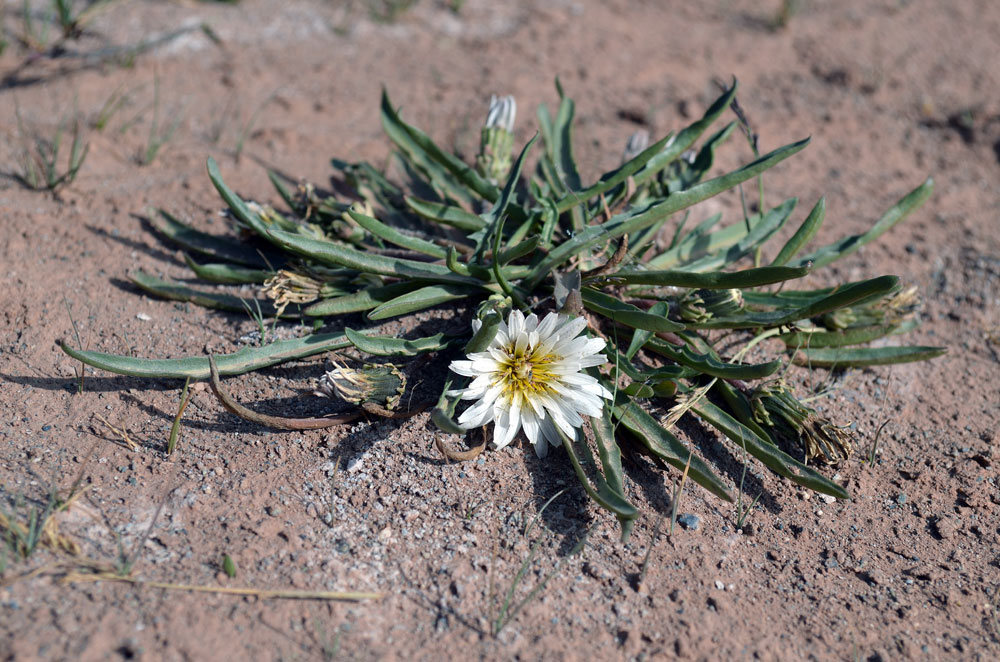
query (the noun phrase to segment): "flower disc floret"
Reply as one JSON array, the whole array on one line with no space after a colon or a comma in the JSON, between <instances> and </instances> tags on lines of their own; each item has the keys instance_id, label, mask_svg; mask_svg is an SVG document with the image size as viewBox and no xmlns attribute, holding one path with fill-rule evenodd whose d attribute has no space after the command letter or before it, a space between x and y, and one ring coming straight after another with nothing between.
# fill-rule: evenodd
<instances>
[{"instance_id":1,"label":"flower disc floret","mask_svg":"<svg viewBox=\"0 0 1000 662\"><path fill-rule=\"evenodd\" d=\"M498 327L496 335L484 351L468 354L467 359L451 362L450 370L474 380L465 388L451 391L449 395L477 401L462 413L457 422L467 430L494 422L493 443L497 449L508 445L522 428L540 458L547 454L549 444L557 446L563 442L560 433L575 440L586 415L599 418L603 415L603 398L611 398L611 393L583 370L606 363L604 340L580 335L586 326L586 319L550 313L541 322L535 313L525 316L515 309ZM474 333L479 331L481 322L473 321Z\"/></svg>"}]
</instances>

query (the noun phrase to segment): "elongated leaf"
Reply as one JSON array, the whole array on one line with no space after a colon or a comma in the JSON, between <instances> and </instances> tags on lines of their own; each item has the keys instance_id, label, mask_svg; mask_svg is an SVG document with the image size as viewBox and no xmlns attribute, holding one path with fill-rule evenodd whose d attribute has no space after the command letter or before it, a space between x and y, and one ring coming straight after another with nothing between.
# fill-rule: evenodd
<instances>
[{"instance_id":1,"label":"elongated leaf","mask_svg":"<svg viewBox=\"0 0 1000 662\"><path fill-rule=\"evenodd\" d=\"M723 379L732 379L751 380L764 378L776 372L781 366L781 361L777 360L760 364L743 364L725 363L708 354L699 354L686 346L675 345L654 336L648 340L645 346L649 349L670 359L681 365L693 368L705 374Z\"/></svg>"},{"instance_id":2,"label":"elongated leaf","mask_svg":"<svg viewBox=\"0 0 1000 662\"><path fill-rule=\"evenodd\" d=\"M213 184L236 218L246 224L257 234L266 239L268 232L268 225L236 194L225 184L215 160L209 156L207 163L207 169L209 177Z\"/></svg>"},{"instance_id":3,"label":"elongated leaf","mask_svg":"<svg viewBox=\"0 0 1000 662\"><path fill-rule=\"evenodd\" d=\"M334 316L349 313L367 311L419 287L416 282L405 282L384 286L370 287L348 295L321 300L309 306L302 311L303 315L314 317Z\"/></svg>"},{"instance_id":4,"label":"elongated leaf","mask_svg":"<svg viewBox=\"0 0 1000 662\"><path fill-rule=\"evenodd\" d=\"M477 244L476 256L481 257L489 239L493 239L494 249L494 254L499 255L497 248L502 237L501 224L505 219L508 208L511 204L524 162L529 151L539 137L536 133L526 144L513 164L504 187L490 211L482 216L488 225L482 239Z\"/></svg>"},{"instance_id":5,"label":"elongated leaf","mask_svg":"<svg viewBox=\"0 0 1000 662\"><path fill-rule=\"evenodd\" d=\"M394 337L369 335L349 328L345 328L344 334L353 346L366 353L381 356L412 356L422 353L439 350L448 346L451 338L442 333L427 337L410 340Z\"/></svg>"},{"instance_id":6,"label":"elongated leaf","mask_svg":"<svg viewBox=\"0 0 1000 662\"><path fill-rule=\"evenodd\" d=\"M586 202L590 199L601 194L609 191L620 185L637 172L651 160L659 154L663 154L664 147L675 137L669 134L643 151L631 160L618 168L603 175L598 182L582 190L571 190L562 198L556 202L557 210L561 213L566 211L575 205Z\"/></svg>"},{"instance_id":7,"label":"elongated leaf","mask_svg":"<svg viewBox=\"0 0 1000 662\"><path fill-rule=\"evenodd\" d=\"M638 517L638 510L625 499L624 495L610 487L605 477L596 468L593 456L585 440L574 440L563 437L563 446L566 450L579 480L586 493L600 506L616 515L623 524L623 538L627 537L623 522L630 522ZM591 485L591 480L584 467L585 463L595 466L594 477L596 488Z\"/></svg>"},{"instance_id":8,"label":"elongated leaf","mask_svg":"<svg viewBox=\"0 0 1000 662\"><path fill-rule=\"evenodd\" d=\"M889 324L854 327L836 331L830 331L820 328L810 329L784 334L779 337L789 349L804 348L812 349L821 348L843 347L867 343L886 336L899 334L911 330L917 326L916 320L911 320L903 324L897 325Z\"/></svg>"},{"instance_id":9,"label":"elongated leaf","mask_svg":"<svg viewBox=\"0 0 1000 662\"><path fill-rule=\"evenodd\" d=\"M683 154L731 104L736 92L737 86L735 80L733 85L727 90L709 107L701 118L682 130L666 148L649 161L643 169L634 176L637 186L656 176L660 171Z\"/></svg>"},{"instance_id":10,"label":"elongated leaf","mask_svg":"<svg viewBox=\"0 0 1000 662\"><path fill-rule=\"evenodd\" d=\"M285 264L285 259L281 254L271 250L261 253L258 249L238 241L212 235L197 230L180 221L165 211L159 210L160 218L149 219L154 228L168 239L193 252L212 257L216 259L260 269L280 268Z\"/></svg>"},{"instance_id":11,"label":"elongated leaf","mask_svg":"<svg viewBox=\"0 0 1000 662\"><path fill-rule=\"evenodd\" d=\"M253 297L243 298L234 295L197 290L173 281L163 280L141 271L137 271L129 276L130 280L146 292L165 299L188 302L208 308L233 312L246 312L243 301L255 299ZM262 313L266 317L274 317L277 311L270 300L257 300ZM299 316L287 310L281 317L288 318L294 318Z\"/></svg>"},{"instance_id":12,"label":"elongated leaf","mask_svg":"<svg viewBox=\"0 0 1000 662\"><path fill-rule=\"evenodd\" d=\"M684 471L690 457L689 477L700 485L719 497L727 501L734 501L724 482L715 474L699 456L690 454L690 450L651 416L635 403L624 399L623 404L614 406L614 415L648 451L678 469Z\"/></svg>"},{"instance_id":13,"label":"elongated leaf","mask_svg":"<svg viewBox=\"0 0 1000 662\"><path fill-rule=\"evenodd\" d=\"M625 358L630 362L638 352L653 335L653 331L641 329L636 329L634 333L629 346L625 354ZM666 318L669 311L669 306L666 302L658 301L649 309L648 313L656 316Z\"/></svg>"},{"instance_id":14,"label":"elongated leaf","mask_svg":"<svg viewBox=\"0 0 1000 662\"><path fill-rule=\"evenodd\" d=\"M797 199L791 198L766 213L762 217L758 215L755 220L751 220L751 227L747 234L729 247L713 254L703 256L697 260L687 262L682 265L685 270L702 272L722 269L727 265L735 262L750 254L763 244L783 227L797 204ZM658 266L655 259L650 261L651 266Z\"/></svg>"},{"instance_id":15,"label":"elongated leaf","mask_svg":"<svg viewBox=\"0 0 1000 662\"><path fill-rule=\"evenodd\" d=\"M653 257L647 263L648 267L656 269L671 269L683 264L688 264L706 255L715 254L732 246L743 240L749 233L751 229L745 221L737 223L710 233L698 234L694 231L668 250ZM721 214L716 214L702 222L707 224L710 220L716 222L721 218Z\"/></svg>"},{"instance_id":16,"label":"elongated leaf","mask_svg":"<svg viewBox=\"0 0 1000 662\"><path fill-rule=\"evenodd\" d=\"M261 284L275 273L269 270L256 269L225 263L197 264L186 252L183 256L186 263L198 277L208 282L228 284Z\"/></svg>"},{"instance_id":17,"label":"elongated leaf","mask_svg":"<svg viewBox=\"0 0 1000 662\"><path fill-rule=\"evenodd\" d=\"M734 272L722 272L696 273L679 270L647 271L619 271L607 277L615 282L631 285L649 285L709 289L749 288L803 277L810 272L807 267L762 267Z\"/></svg>"},{"instance_id":18,"label":"elongated leaf","mask_svg":"<svg viewBox=\"0 0 1000 662\"><path fill-rule=\"evenodd\" d=\"M473 169L453 155L443 151L423 132L403 122L392 106L387 94L383 89L381 108L382 126L386 134L410 159L412 163L422 171L449 196L468 204L472 203L474 194L491 202L495 201L499 193L493 185L478 175Z\"/></svg>"},{"instance_id":19,"label":"elongated leaf","mask_svg":"<svg viewBox=\"0 0 1000 662\"><path fill-rule=\"evenodd\" d=\"M615 439L610 412L606 410L604 416L600 418L591 418L592 427L605 482L609 491L617 496L620 501L629 503L624 490L624 477L621 459L621 451ZM633 507L636 516L630 516L626 514L616 514L622 527L622 541L627 541L633 527L634 520L639 512Z\"/></svg>"},{"instance_id":20,"label":"elongated leaf","mask_svg":"<svg viewBox=\"0 0 1000 662\"><path fill-rule=\"evenodd\" d=\"M819 229L824 219L826 206L825 197L821 197L796 232L786 243L772 262L772 266L781 266L787 264L813 237Z\"/></svg>"},{"instance_id":21,"label":"elongated leaf","mask_svg":"<svg viewBox=\"0 0 1000 662\"><path fill-rule=\"evenodd\" d=\"M655 332L673 332L685 329L684 325L671 321L667 317L643 311L640 308L592 288L582 288L581 293L583 301L585 307L610 319L634 328Z\"/></svg>"},{"instance_id":22,"label":"elongated leaf","mask_svg":"<svg viewBox=\"0 0 1000 662\"><path fill-rule=\"evenodd\" d=\"M738 448L746 448L747 452L756 458L777 474L788 478L798 484L818 492L845 499L850 497L844 488L811 468L795 459L761 438L751 429L738 421L723 410L707 400L702 400L691 408L700 417L732 440Z\"/></svg>"},{"instance_id":23,"label":"elongated leaf","mask_svg":"<svg viewBox=\"0 0 1000 662\"><path fill-rule=\"evenodd\" d=\"M846 306L855 305L885 296L899 289L899 279L894 276L883 276L850 284L837 288L831 288L828 294L818 299L805 299L805 304L797 308L758 312L747 312L739 316L728 318L714 318L705 322L687 323L688 329L766 328L785 325L796 321L815 317Z\"/></svg>"},{"instance_id":24,"label":"elongated leaf","mask_svg":"<svg viewBox=\"0 0 1000 662\"><path fill-rule=\"evenodd\" d=\"M465 284L478 284L482 282L472 278L456 275L443 265L383 256L364 252L329 241L319 240L297 234L276 230L272 230L269 236L280 246L288 250L311 258L323 263L343 266L367 273L398 277Z\"/></svg>"},{"instance_id":25,"label":"elongated leaf","mask_svg":"<svg viewBox=\"0 0 1000 662\"><path fill-rule=\"evenodd\" d=\"M328 333L287 340L280 340L261 347L245 347L232 354L215 356L220 375L236 375L261 369L269 366L326 352L351 347L351 342L341 333ZM71 357L91 366L118 374L149 378L176 378L207 379L209 375L209 357L193 357L170 359L146 359L75 349L60 340L59 347Z\"/></svg>"},{"instance_id":26,"label":"elongated leaf","mask_svg":"<svg viewBox=\"0 0 1000 662\"><path fill-rule=\"evenodd\" d=\"M372 320L380 320L421 310L448 302L465 298L477 290L466 286L448 285L431 285L403 294L380 305L368 313L367 317Z\"/></svg>"},{"instance_id":27,"label":"elongated leaf","mask_svg":"<svg viewBox=\"0 0 1000 662\"><path fill-rule=\"evenodd\" d=\"M288 186L285 178L281 175L273 170L268 170L268 178L288 208L292 210L296 213L301 213L301 205L295 194Z\"/></svg>"},{"instance_id":28,"label":"elongated leaf","mask_svg":"<svg viewBox=\"0 0 1000 662\"><path fill-rule=\"evenodd\" d=\"M439 259L445 258L448 250L438 245L421 238L405 234L370 216L352 210L348 212L349 216L363 228L380 239L395 245Z\"/></svg>"},{"instance_id":29,"label":"elongated leaf","mask_svg":"<svg viewBox=\"0 0 1000 662\"><path fill-rule=\"evenodd\" d=\"M819 268L852 253L880 236L906 217L910 213L924 203L933 191L934 183L932 178L928 178L925 182L906 195L882 216L871 229L864 233L848 237L823 247L797 260L794 265L803 265L809 262L813 262L813 268Z\"/></svg>"},{"instance_id":30,"label":"elongated leaf","mask_svg":"<svg viewBox=\"0 0 1000 662\"><path fill-rule=\"evenodd\" d=\"M621 235L639 231L667 216L713 196L761 173L801 150L808 144L809 138L800 141L780 148L732 172L696 185L687 190L672 195L663 201L639 210L631 210L617 215L601 225L590 226L570 239L553 248L549 256L536 267L528 289L535 286L542 277L571 257Z\"/></svg>"},{"instance_id":31,"label":"elongated leaf","mask_svg":"<svg viewBox=\"0 0 1000 662\"><path fill-rule=\"evenodd\" d=\"M428 201L407 195L404 200L408 207L421 216L430 220L454 227L464 231L471 232L485 228L487 224L482 218L455 205Z\"/></svg>"},{"instance_id":32,"label":"elongated leaf","mask_svg":"<svg viewBox=\"0 0 1000 662\"><path fill-rule=\"evenodd\" d=\"M875 366L927 360L947 353L947 348L924 346L905 346L903 347L854 348L806 349L797 351L793 358L795 364L816 367L835 368Z\"/></svg>"}]
</instances>

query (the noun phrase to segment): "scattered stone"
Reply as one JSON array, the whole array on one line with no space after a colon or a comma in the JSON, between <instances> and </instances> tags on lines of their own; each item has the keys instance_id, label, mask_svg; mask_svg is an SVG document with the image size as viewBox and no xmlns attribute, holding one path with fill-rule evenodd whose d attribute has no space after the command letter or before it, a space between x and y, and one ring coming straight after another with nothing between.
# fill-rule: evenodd
<instances>
[{"instance_id":1,"label":"scattered stone","mask_svg":"<svg viewBox=\"0 0 1000 662\"><path fill-rule=\"evenodd\" d=\"M678 516L677 520L685 529L694 530L698 530L700 525L700 519L697 515L686 513Z\"/></svg>"},{"instance_id":2,"label":"scattered stone","mask_svg":"<svg viewBox=\"0 0 1000 662\"><path fill-rule=\"evenodd\" d=\"M141 321L151 321L153 317L143 312L141 312L136 314L136 318Z\"/></svg>"},{"instance_id":3,"label":"scattered stone","mask_svg":"<svg viewBox=\"0 0 1000 662\"><path fill-rule=\"evenodd\" d=\"M934 523L934 530L941 539L949 539L953 537L959 528L951 517L939 517Z\"/></svg>"},{"instance_id":4,"label":"scattered stone","mask_svg":"<svg viewBox=\"0 0 1000 662\"><path fill-rule=\"evenodd\" d=\"M725 585L721 580L717 580L716 579L715 584L716 589L721 590L725 590Z\"/></svg>"},{"instance_id":5,"label":"scattered stone","mask_svg":"<svg viewBox=\"0 0 1000 662\"><path fill-rule=\"evenodd\" d=\"M353 473L361 469L363 464L364 457L362 454L351 459L348 463L346 468L348 472Z\"/></svg>"}]
</instances>

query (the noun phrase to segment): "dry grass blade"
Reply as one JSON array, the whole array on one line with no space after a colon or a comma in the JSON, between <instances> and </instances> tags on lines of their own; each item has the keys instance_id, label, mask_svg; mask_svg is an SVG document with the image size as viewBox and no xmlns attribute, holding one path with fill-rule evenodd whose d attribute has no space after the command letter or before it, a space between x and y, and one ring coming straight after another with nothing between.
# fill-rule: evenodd
<instances>
[{"instance_id":1,"label":"dry grass blade","mask_svg":"<svg viewBox=\"0 0 1000 662\"><path fill-rule=\"evenodd\" d=\"M131 440L127 432L124 427L118 428L113 425L104 418L101 414L95 413L94 416L112 432L120 437L123 445L131 451L137 451L141 446L132 440Z\"/></svg>"},{"instance_id":2,"label":"dry grass blade","mask_svg":"<svg viewBox=\"0 0 1000 662\"><path fill-rule=\"evenodd\" d=\"M484 450L487 443L485 428L483 428L482 443L465 451L455 451L451 450L446 447L438 434L434 434L434 443L436 448L447 460L459 462L467 461L477 458Z\"/></svg>"},{"instance_id":3,"label":"dry grass blade","mask_svg":"<svg viewBox=\"0 0 1000 662\"><path fill-rule=\"evenodd\" d=\"M128 583L136 586L181 591L257 597L263 599L323 600L330 601L349 601L353 602L382 599L383 594L371 592L353 592L257 589L248 587L222 587L201 585L178 584L169 582L147 581L118 575L112 572L105 571L94 574L71 572L63 576L62 583L110 582Z\"/></svg>"}]
</instances>

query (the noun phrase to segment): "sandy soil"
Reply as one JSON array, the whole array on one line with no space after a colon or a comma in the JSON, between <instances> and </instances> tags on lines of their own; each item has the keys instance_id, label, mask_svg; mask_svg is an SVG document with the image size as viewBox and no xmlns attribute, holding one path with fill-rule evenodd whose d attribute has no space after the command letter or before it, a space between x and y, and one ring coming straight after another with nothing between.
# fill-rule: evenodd
<instances>
[{"instance_id":1,"label":"sandy soil","mask_svg":"<svg viewBox=\"0 0 1000 662\"><path fill-rule=\"evenodd\" d=\"M7 558L0 583L0 660L402 659L985 660L1000 658L1000 495L998 491L1000 210L1000 4L989 1L804 2L785 29L772 28L780 2L465 2L458 14L427 0L389 22L373 20L365 3L245 0L237 4L133 1L114 7L51 56L30 58L14 39L23 30L19 1L7 0L2 16L11 44L0 58L0 268L6 285L0 292L0 506L24 519L30 505L80 476L86 496L57 520L86 558L112 564L125 554L136 579L210 586L381 592L379 601L349 603L200 594L118 583L64 583L66 555L39 548L27 561ZM696 118L717 93L712 79L740 79L740 99L767 150L811 134L811 147L767 177L769 196L829 201L822 241L861 230L929 174L937 192L920 211L884 239L814 277L815 284L892 272L922 288L925 323L911 341L950 346L950 354L931 362L834 375L836 391L818 405L837 421L853 422L862 448L886 420L875 465L856 457L837 469L853 500L829 504L751 464L745 491L764 495L743 531L736 531L734 508L693 488L684 489L680 511L698 517L698 529L653 530L669 512L676 474L663 475L640 458L627 463L632 498L646 513L624 546L612 517L588 504L562 452L541 462L520 446L485 455L470 465L443 464L425 414L404 423L366 421L333 432L273 433L232 417L203 389L194 391L177 454L164 452L180 386L87 371L83 393L76 393L75 365L54 343L74 336L72 317L87 348L163 358L236 350L256 326L247 318L144 297L125 278L132 269L188 279L180 253L157 239L143 220L151 208L163 208L210 232L223 232L219 201L203 169L208 155L218 159L228 182L245 196L274 202L266 167L325 184L331 157L382 162L388 153L376 112L381 85L387 87L406 118L446 145L473 155L490 93L517 95L519 142L534 133L533 107L556 101L555 76L578 104L577 153L589 178L616 164L626 137L642 124L659 136ZM77 180L54 195L30 191L16 182L24 141L76 119L83 122L89 153ZM300 395L319 371L315 363L282 367L229 381L239 398L273 414L317 406ZM513 601L517 602L558 566L554 579L494 637L500 602L536 540L540 542ZM708 432L690 424L682 430L735 486L743 463ZM141 165L153 132L177 128L149 164ZM164 36L161 44L133 58L121 47ZM97 416L126 431L139 449L124 448ZM100 131L95 125L116 93L124 100ZM597 525L582 556L568 556L581 534ZM723 166L749 159L749 149L730 147ZM799 373L796 382L814 384L830 375ZM227 553L237 566L234 579L221 571ZM429 388L444 374L440 366L426 372Z\"/></svg>"}]
</instances>

